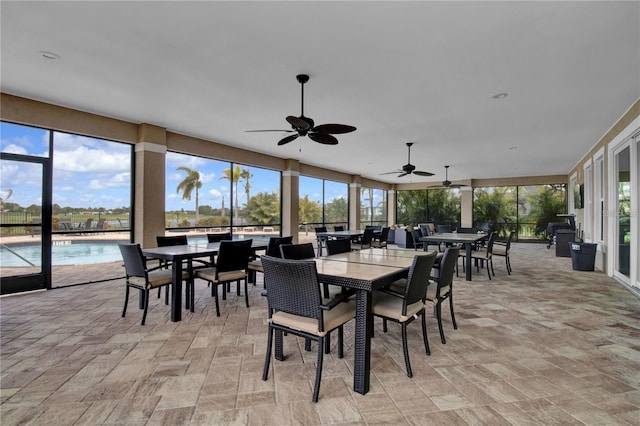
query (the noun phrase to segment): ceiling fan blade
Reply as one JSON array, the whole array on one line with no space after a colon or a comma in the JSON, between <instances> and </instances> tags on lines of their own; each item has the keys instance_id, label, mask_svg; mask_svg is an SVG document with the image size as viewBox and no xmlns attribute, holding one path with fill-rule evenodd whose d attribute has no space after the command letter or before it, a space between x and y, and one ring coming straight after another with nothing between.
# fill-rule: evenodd
<instances>
[{"instance_id":1,"label":"ceiling fan blade","mask_svg":"<svg viewBox=\"0 0 640 426\"><path fill-rule=\"evenodd\" d=\"M421 176L434 176L434 174L429 172L421 171L413 171L413 174Z\"/></svg>"},{"instance_id":2,"label":"ceiling fan blade","mask_svg":"<svg viewBox=\"0 0 640 426\"><path fill-rule=\"evenodd\" d=\"M403 177L407 175L409 173L404 172L400 174L396 177Z\"/></svg>"},{"instance_id":3,"label":"ceiling fan blade","mask_svg":"<svg viewBox=\"0 0 640 426\"><path fill-rule=\"evenodd\" d=\"M266 130L245 130L245 132L283 132L287 133L294 132L293 130L284 130L270 129Z\"/></svg>"},{"instance_id":4,"label":"ceiling fan blade","mask_svg":"<svg viewBox=\"0 0 640 426\"><path fill-rule=\"evenodd\" d=\"M287 116L286 121L290 123L295 129L308 130L310 127L309 123L300 117L291 116Z\"/></svg>"},{"instance_id":5,"label":"ceiling fan blade","mask_svg":"<svg viewBox=\"0 0 640 426\"><path fill-rule=\"evenodd\" d=\"M340 134L352 132L356 130L356 127L348 125L338 124L324 124L313 127L312 131L317 133L334 134Z\"/></svg>"},{"instance_id":6,"label":"ceiling fan blade","mask_svg":"<svg viewBox=\"0 0 640 426\"><path fill-rule=\"evenodd\" d=\"M398 170L396 171L381 173L380 174L380 175L393 174L399 173L403 173L403 171L402 170Z\"/></svg>"},{"instance_id":7,"label":"ceiling fan blade","mask_svg":"<svg viewBox=\"0 0 640 426\"><path fill-rule=\"evenodd\" d=\"M316 142L323 144L332 145L336 145L338 144L338 140L334 137L328 134L318 133L308 133L308 137Z\"/></svg>"},{"instance_id":8,"label":"ceiling fan blade","mask_svg":"<svg viewBox=\"0 0 640 426\"><path fill-rule=\"evenodd\" d=\"M294 134L286 137L280 140L277 145L279 146L284 145L294 140L300 136L298 134Z\"/></svg>"}]
</instances>

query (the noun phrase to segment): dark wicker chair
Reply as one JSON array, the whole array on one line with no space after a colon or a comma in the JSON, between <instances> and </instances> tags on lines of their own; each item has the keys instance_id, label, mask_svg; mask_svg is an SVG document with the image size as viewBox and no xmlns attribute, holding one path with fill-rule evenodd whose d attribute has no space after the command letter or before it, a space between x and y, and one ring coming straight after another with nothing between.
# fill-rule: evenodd
<instances>
[{"instance_id":1,"label":"dark wicker chair","mask_svg":"<svg viewBox=\"0 0 640 426\"><path fill-rule=\"evenodd\" d=\"M373 227L367 227L364 231L362 236L358 241L353 241L351 246L352 250L361 250L371 248L373 237L375 230Z\"/></svg>"},{"instance_id":2,"label":"dark wicker chair","mask_svg":"<svg viewBox=\"0 0 640 426\"><path fill-rule=\"evenodd\" d=\"M148 308L150 290L172 285L172 271L161 266L150 268L147 267L147 263L139 244L118 244L123 258L126 276L125 287L126 288L124 305L121 317L125 317L129 298L129 288L132 287L138 289L144 299L144 307L141 325L145 324ZM184 270L181 278L186 281L192 280L189 273Z\"/></svg>"},{"instance_id":3,"label":"dark wicker chair","mask_svg":"<svg viewBox=\"0 0 640 426\"><path fill-rule=\"evenodd\" d=\"M219 241L228 240L232 240L232 237L230 232L225 232L227 233L208 233L207 236L208 243L221 242Z\"/></svg>"},{"instance_id":4,"label":"dark wicker chair","mask_svg":"<svg viewBox=\"0 0 640 426\"><path fill-rule=\"evenodd\" d=\"M508 239L505 241L495 241L492 250L492 256L496 256L505 257L505 262L507 271L510 276L512 271L510 260L510 250L512 241L515 237L517 231L511 230Z\"/></svg>"},{"instance_id":5,"label":"dark wicker chair","mask_svg":"<svg viewBox=\"0 0 640 426\"><path fill-rule=\"evenodd\" d=\"M334 226L334 231L338 232L339 231L344 231L344 226L342 225L338 225Z\"/></svg>"},{"instance_id":6,"label":"dark wicker chair","mask_svg":"<svg viewBox=\"0 0 640 426\"><path fill-rule=\"evenodd\" d=\"M411 232L413 240L413 243L414 251L420 248L424 250L425 241L419 241L422 236L421 230L413 229Z\"/></svg>"},{"instance_id":7,"label":"dark wicker chair","mask_svg":"<svg viewBox=\"0 0 640 426\"><path fill-rule=\"evenodd\" d=\"M265 255L281 258L280 245L285 244L292 244L293 236L288 236L286 237L270 237L268 243ZM249 262L248 266L249 282L255 285L257 272L263 272L263 269L260 256L259 258L253 260Z\"/></svg>"},{"instance_id":8,"label":"dark wicker chair","mask_svg":"<svg viewBox=\"0 0 640 426\"><path fill-rule=\"evenodd\" d=\"M403 350L407 374L408 377L412 377L412 371L409 356L407 337L407 325L421 315L424 347L427 355L430 355L426 326L425 303L430 274L436 255L435 251L428 255L419 255L415 256L406 280L402 280L373 293L372 302L372 315L383 318L383 331L387 332L387 320L400 323L401 329Z\"/></svg>"},{"instance_id":9,"label":"dark wicker chair","mask_svg":"<svg viewBox=\"0 0 640 426\"><path fill-rule=\"evenodd\" d=\"M318 401L323 365L323 350L332 330L338 329L338 357L343 358L343 325L355 316L354 306L339 299L333 299L326 305L322 304L315 261L291 260L265 256L262 259L264 271L264 278L267 288L268 309L269 311L267 347L262 380L267 380L269 371L273 342L273 337L275 332L275 358L283 361L283 334L291 334L317 342L318 351L316 367L316 375L312 399L314 403Z\"/></svg>"},{"instance_id":10,"label":"dark wicker chair","mask_svg":"<svg viewBox=\"0 0 640 426\"><path fill-rule=\"evenodd\" d=\"M372 240L371 245L372 247L381 248L387 248L387 244L388 236L390 231L390 227L383 227L381 231L379 236L374 236Z\"/></svg>"},{"instance_id":11,"label":"dark wicker chair","mask_svg":"<svg viewBox=\"0 0 640 426\"><path fill-rule=\"evenodd\" d=\"M341 253L350 252L351 250L351 243L350 239L346 238L341 238L339 239L327 240L326 245L327 243L327 254L332 255Z\"/></svg>"},{"instance_id":12,"label":"dark wicker chair","mask_svg":"<svg viewBox=\"0 0 640 426\"><path fill-rule=\"evenodd\" d=\"M477 248L472 253L472 258L476 263L477 271L479 272L480 263L486 264L487 273L490 280L491 280L492 273L494 277L495 275L493 267L493 248L495 241L497 237L497 232L495 231L490 234L485 247Z\"/></svg>"},{"instance_id":13,"label":"dark wicker chair","mask_svg":"<svg viewBox=\"0 0 640 426\"><path fill-rule=\"evenodd\" d=\"M314 249L312 243L302 243L300 244L284 244L280 245L281 257L285 259L296 260L310 259L314 258L316 254Z\"/></svg>"},{"instance_id":14,"label":"dark wicker chair","mask_svg":"<svg viewBox=\"0 0 640 426\"><path fill-rule=\"evenodd\" d=\"M441 305L444 300L449 299L450 310L453 328L457 330L457 325L455 319L453 304L452 292L453 278L461 248L457 246L452 246L445 249L445 251L440 262L439 268L433 268L431 278L435 284L428 287L426 299L430 301L434 304L435 315L437 319L439 331L442 343L446 344L442 323L442 312Z\"/></svg>"},{"instance_id":15,"label":"dark wicker chair","mask_svg":"<svg viewBox=\"0 0 640 426\"><path fill-rule=\"evenodd\" d=\"M186 235L179 235L175 236L156 236L157 247L175 246L178 245L188 245L188 240ZM171 262L166 260L160 260L160 264L167 269L171 266ZM169 303L169 288L165 286L165 304L168 305ZM158 288L158 298L160 298L161 292L161 288ZM190 289L191 288L187 287L187 294ZM188 308L190 306L185 306ZM187 297L187 301L189 300Z\"/></svg>"},{"instance_id":16,"label":"dark wicker chair","mask_svg":"<svg viewBox=\"0 0 640 426\"><path fill-rule=\"evenodd\" d=\"M452 227L451 225L443 224L436 224L436 233L451 233L452 231Z\"/></svg>"},{"instance_id":17,"label":"dark wicker chair","mask_svg":"<svg viewBox=\"0 0 640 426\"><path fill-rule=\"evenodd\" d=\"M240 296L240 282L244 280L245 299L246 307L249 307L249 302L247 284L247 268L252 252L252 238L247 240L229 241L225 240L221 240L215 267L199 269L195 271L195 276L208 281L211 286L212 295L215 299L216 315L220 316L218 289L218 285L222 285L223 289L223 298L226 298L227 284L235 281L237 286L237 295Z\"/></svg>"}]
</instances>

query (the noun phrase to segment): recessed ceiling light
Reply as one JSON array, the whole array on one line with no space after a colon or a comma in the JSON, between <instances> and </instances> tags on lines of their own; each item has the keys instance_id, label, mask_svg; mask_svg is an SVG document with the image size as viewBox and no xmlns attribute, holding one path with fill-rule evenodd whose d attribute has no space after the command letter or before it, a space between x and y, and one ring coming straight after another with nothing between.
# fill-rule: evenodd
<instances>
[{"instance_id":1,"label":"recessed ceiling light","mask_svg":"<svg viewBox=\"0 0 640 426\"><path fill-rule=\"evenodd\" d=\"M497 94L492 96L493 99L503 99L507 97L508 95L508 93L499 93Z\"/></svg>"},{"instance_id":2,"label":"recessed ceiling light","mask_svg":"<svg viewBox=\"0 0 640 426\"><path fill-rule=\"evenodd\" d=\"M53 52L47 51L41 51L39 52L44 58L48 59L53 60L59 59L60 57L59 55Z\"/></svg>"}]
</instances>

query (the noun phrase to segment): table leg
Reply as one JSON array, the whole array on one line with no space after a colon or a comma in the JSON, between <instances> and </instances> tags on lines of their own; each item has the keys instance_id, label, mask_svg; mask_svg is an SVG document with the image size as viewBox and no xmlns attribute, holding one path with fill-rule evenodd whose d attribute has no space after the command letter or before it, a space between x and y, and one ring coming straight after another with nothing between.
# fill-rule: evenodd
<instances>
[{"instance_id":1,"label":"table leg","mask_svg":"<svg viewBox=\"0 0 640 426\"><path fill-rule=\"evenodd\" d=\"M371 313L371 309L372 297L371 293L365 290L357 290L356 297L356 314L354 360L354 391L364 395L369 391L370 385L370 366L371 336L373 328L373 321Z\"/></svg>"},{"instance_id":2,"label":"table leg","mask_svg":"<svg viewBox=\"0 0 640 426\"><path fill-rule=\"evenodd\" d=\"M467 281L471 281L472 279L472 247L472 243L466 243L465 245L466 253L465 272Z\"/></svg>"},{"instance_id":3,"label":"table leg","mask_svg":"<svg viewBox=\"0 0 640 426\"><path fill-rule=\"evenodd\" d=\"M171 301L171 321L176 322L181 321L181 317L182 311L181 307L182 283L182 259L178 258L173 260L172 265L172 283L171 290L172 288Z\"/></svg>"},{"instance_id":4,"label":"table leg","mask_svg":"<svg viewBox=\"0 0 640 426\"><path fill-rule=\"evenodd\" d=\"M322 237L317 237L317 249L318 247L317 255L318 257L322 257Z\"/></svg>"}]
</instances>

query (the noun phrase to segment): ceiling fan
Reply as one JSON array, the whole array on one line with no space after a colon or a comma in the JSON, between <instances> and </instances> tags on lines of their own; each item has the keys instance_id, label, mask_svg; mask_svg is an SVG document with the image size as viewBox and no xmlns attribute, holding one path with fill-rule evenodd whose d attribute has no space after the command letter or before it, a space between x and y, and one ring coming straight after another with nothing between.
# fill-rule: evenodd
<instances>
[{"instance_id":1,"label":"ceiling fan","mask_svg":"<svg viewBox=\"0 0 640 426\"><path fill-rule=\"evenodd\" d=\"M449 165L445 165L445 179L440 186L431 186L428 188L459 188L463 186L465 185L456 184L453 184L452 182L448 180L448 171Z\"/></svg>"},{"instance_id":2,"label":"ceiling fan","mask_svg":"<svg viewBox=\"0 0 640 426\"><path fill-rule=\"evenodd\" d=\"M281 132L296 133L280 140L277 145L284 145L300 137L307 136L314 141L322 144L333 145L338 144L338 140L332 135L352 132L356 130L356 127L342 124L324 124L316 126L312 119L304 116L304 84L308 82L309 76L305 74L300 74L295 77L301 85L301 114L299 117L291 116L287 116L286 120L291 126L293 130L249 130L246 132Z\"/></svg>"},{"instance_id":3,"label":"ceiling fan","mask_svg":"<svg viewBox=\"0 0 640 426\"><path fill-rule=\"evenodd\" d=\"M413 142L406 143L408 150L408 163L403 166L402 165L402 169L381 174L392 174L399 173L398 177L402 177L407 175L414 174L420 176L432 176L435 174L428 172L414 170L417 168L412 164L410 162L410 150Z\"/></svg>"}]
</instances>

